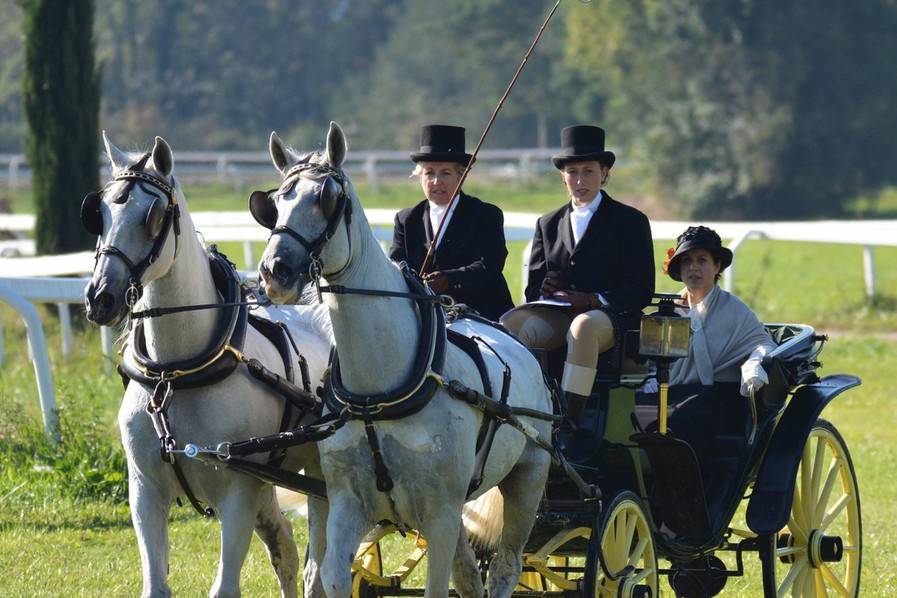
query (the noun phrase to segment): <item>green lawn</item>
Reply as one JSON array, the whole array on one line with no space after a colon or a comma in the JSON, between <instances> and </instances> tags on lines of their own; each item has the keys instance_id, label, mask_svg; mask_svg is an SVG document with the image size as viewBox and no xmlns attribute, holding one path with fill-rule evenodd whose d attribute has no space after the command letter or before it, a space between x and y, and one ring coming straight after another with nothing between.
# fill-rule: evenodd
<instances>
[{"instance_id":1,"label":"green lawn","mask_svg":"<svg viewBox=\"0 0 897 598\"><path fill-rule=\"evenodd\" d=\"M121 453L113 420L121 390L117 376L106 372L98 356L99 340L92 329L83 333L70 360L64 364L58 355L56 330L50 325L50 342L66 439L63 449L53 449L41 440L33 375L22 348L13 344L22 334L8 310L2 310L9 360L0 372L0 571L0 596L133 596L140 592L139 558L126 504L122 502ZM854 458L862 496L864 527L863 596L888 598L897 594L897 503L893 500L894 476L891 467L897 458L897 448L891 440L893 423L889 372L897 371L897 343L850 334L833 339L822 355L825 373L853 373L862 377L864 385L842 396L826 409L825 416L841 429ZM188 506L173 511L171 537L171 584L177 596L204 596L214 577L218 546L218 525L197 517ZM276 582L260 542L254 539L243 575L244 596L268 596L276 594ZM748 577L730 582L726 596L754 597L758 595L759 565L753 554L746 557ZM305 544L302 520L294 522L297 541ZM397 539L390 550L398 554Z\"/></svg>"}]
</instances>

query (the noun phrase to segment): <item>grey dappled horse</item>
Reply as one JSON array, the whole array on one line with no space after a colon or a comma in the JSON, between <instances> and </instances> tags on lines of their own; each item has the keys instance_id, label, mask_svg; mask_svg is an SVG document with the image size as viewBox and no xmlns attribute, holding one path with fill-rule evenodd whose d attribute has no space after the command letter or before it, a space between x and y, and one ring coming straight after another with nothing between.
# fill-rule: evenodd
<instances>
[{"instance_id":1,"label":"grey dappled horse","mask_svg":"<svg viewBox=\"0 0 897 598\"><path fill-rule=\"evenodd\" d=\"M362 537L378 521L389 520L420 531L429 543L426 597L447 596L450 575L462 596L480 596L484 590L460 515L474 470L476 441L484 413L454 398L441 387L423 410L401 419L375 421L373 425L394 487L386 493L378 490L371 448L362 421L352 419L332 437L318 443L330 504L321 579L330 598L350 595L350 563ZM256 218L274 230L259 267L266 293L277 303L295 302L309 279L312 262L319 264L323 280L330 285L401 292L409 291L402 273L386 257L374 238L355 191L340 169L346 154L346 141L340 128L331 122L325 153L300 155L286 147L274 133L269 148L275 167L287 178L278 193L253 208ZM422 319L413 301L406 299L343 294L326 294L345 389L366 397L389 392L405 383L415 361ZM490 564L489 598L509 597L521 573L522 551L532 527L548 471L550 456L508 425L498 430L485 470L485 479L472 499L497 486L504 501L503 527L497 551ZM453 328L485 339L513 370L509 404L551 413L551 401L537 362L524 346L492 326L464 319ZM449 343L443 373L445 377L482 391L479 372L470 358ZM493 384L500 386L503 368L493 353L483 351ZM549 421L528 419L543 438L550 437ZM319 263L308 254L310 248L316 251ZM345 179L345 193L336 179Z\"/></svg>"},{"instance_id":2,"label":"grey dappled horse","mask_svg":"<svg viewBox=\"0 0 897 598\"><path fill-rule=\"evenodd\" d=\"M158 136L150 156L127 155L110 143L104 134L106 152L112 167L113 181L105 187L91 215L101 248L85 297L88 318L99 325L116 325L126 314L125 296L134 277L144 293L134 309L220 303L206 248L198 239L181 189L173 174L173 156L167 143ZM224 467L213 468L182 456L178 459L190 488L200 500L211 506L221 522L220 564L210 596L240 596L239 575L254 530L266 546L284 597L297 597L298 554L290 525L279 510L273 487ZM160 440L146 411L153 389L131 381L124 395L118 418L129 469L129 500L142 562L144 597L171 596L167 581L169 569L168 515L173 500L184 493L171 465L160 457ZM211 385L175 390L167 413L179 449L187 442L205 446L278 432L285 400L251 377L240 365L229 376ZM171 314L144 320L145 355L159 364L177 362L201 356L218 336L222 309L213 309ZM312 382L319 380L327 360L329 333L326 313L314 309L282 310L273 308L266 317L285 321L307 362ZM249 325L242 352L283 376L284 364L273 344ZM317 469L317 451L313 444L289 451L284 467ZM177 204L170 225L164 225L165 209ZM128 359L135 340L131 331L124 359ZM264 460L268 455L258 455L252 460Z\"/></svg>"}]
</instances>

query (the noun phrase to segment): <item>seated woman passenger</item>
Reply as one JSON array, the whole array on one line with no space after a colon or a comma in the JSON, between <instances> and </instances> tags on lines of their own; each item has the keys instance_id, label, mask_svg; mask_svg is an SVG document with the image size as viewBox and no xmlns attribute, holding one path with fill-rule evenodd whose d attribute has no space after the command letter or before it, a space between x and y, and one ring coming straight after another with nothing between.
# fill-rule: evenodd
<instances>
[{"instance_id":1,"label":"seated woman passenger","mask_svg":"<svg viewBox=\"0 0 897 598\"><path fill-rule=\"evenodd\" d=\"M717 286L721 271L732 263L733 253L722 245L719 235L707 226L688 227L677 239L677 246L668 263L667 272L671 279L685 283L685 288L681 293L689 308L687 314L691 319L691 340L688 356L673 363L670 374L670 385L698 384L709 387L715 383L740 382L741 395L749 396L768 383L768 377L761 365L762 358L776 346L757 317L743 301Z\"/></svg>"},{"instance_id":2,"label":"seated woman passenger","mask_svg":"<svg viewBox=\"0 0 897 598\"><path fill-rule=\"evenodd\" d=\"M618 339L627 328L638 328L641 311L651 300L655 284L652 235L647 217L639 210L615 201L601 189L607 182L616 156L605 148L605 132L600 127L582 125L564 128L561 133L562 154L553 158L569 195L569 200L560 208L541 217L536 226L525 293L528 302L544 298L561 300L571 305L565 309L541 305L524 305L504 315L501 321L528 346L550 350L567 345L567 355L561 385L566 393L570 417L575 421L593 387L599 354L618 344Z\"/></svg>"},{"instance_id":3,"label":"seated woman passenger","mask_svg":"<svg viewBox=\"0 0 897 598\"><path fill-rule=\"evenodd\" d=\"M440 233L425 281L434 292L449 295L458 303L463 303L490 319L495 320L513 306L509 290L502 272L507 255L503 226L503 212L497 207L459 191ZM388 257L397 262L404 261L416 271L420 270L434 235L447 208L454 190L472 156L465 152L465 128L445 125L422 126L420 152L410 154L416 165L413 174L418 175L426 199L414 206L398 212L395 219L394 238Z\"/></svg>"}]
</instances>

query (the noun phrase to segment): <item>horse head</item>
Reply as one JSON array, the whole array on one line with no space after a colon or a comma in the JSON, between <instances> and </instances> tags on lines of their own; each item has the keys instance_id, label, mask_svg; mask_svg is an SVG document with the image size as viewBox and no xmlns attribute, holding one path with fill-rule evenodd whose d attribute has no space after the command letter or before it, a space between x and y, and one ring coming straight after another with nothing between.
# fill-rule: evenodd
<instances>
[{"instance_id":1,"label":"horse head","mask_svg":"<svg viewBox=\"0 0 897 598\"><path fill-rule=\"evenodd\" d=\"M110 142L104 131L103 136L107 156L111 162L112 179L102 190L88 194L83 200L80 220L89 233L98 235L93 275L85 290L85 303L88 320L101 325L114 325L121 321L128 308L141 296L143 287L162 276L170 269L177 253L177 237L180 231L179 201L183 196L172 173L173 158L170 146L161 137L156 137L152 151L138 156L126 154Z\"/></svg>"},{"instance_id":2,"label":"horse head","mask_svg":"<svg viewBox=\"0 0 897 598\"><path fill-rule=\"evenodd\" d=\"M283 177L279 188L270 192L256 191L249 197L250 210L257 222L269 229L272 233L259 265L261 284L268 296L276 303L295 302L308 282L321 276L333 275L344 270L351 260L351 237L350 226L353 202L349 181L340 168L346 156L347 147L344 134L336 123L331 122L324 153L299 154L287 147L275 133L271 134L269 148L272 161Z\"/></svg>"}]
</instances>

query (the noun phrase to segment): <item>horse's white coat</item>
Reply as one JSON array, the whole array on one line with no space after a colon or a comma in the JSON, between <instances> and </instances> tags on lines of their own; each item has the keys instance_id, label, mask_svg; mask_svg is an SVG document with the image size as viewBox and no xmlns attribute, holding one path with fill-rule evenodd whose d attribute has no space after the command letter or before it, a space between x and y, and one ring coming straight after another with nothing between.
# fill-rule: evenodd
<instances>
[{"instance_id":1,"label":"horse's white coat","mask_svg":"<svg viewBox=\"0 0 897 598\"><path fill-rule=\"evenodd\" d=\"M266 545L284 597L296 597L299 559L289 522L280 514L273 488L243 474L178 457L189 485L198 498L215 509L221 522L221 548L218 572L210 596L240 596L239 574L254 529ZM172 501L183 493L170 465L160 459L158 438L146 410L151 391L132 382L125 392L118 418L128 462L132 519L138 537L143 573L143 597L171 596L168 584L168 515ZM204 388L176 390L168 414L179 449L187 442L205 446L278 432L285 401L249 376L242 365L236 371L221 382ZM176 251L173 228L158 260L147 271L142 281L146 290L138 308L214 303L220 301L212 280L205 248L198 240L182 192L171 172L173 163L169 146L158 137L146 170L173 183L180 208L180 234ZM147 352L156 361L167 362L201 355L215 336L220 310L208 310L174 314L145 321ZM101 208L104 221L102 243L112 243L135 263L150 252L151 240L146 238L143 222L153 198L136 184L127 203L115 204L104 201ZM286 322L308 363L313 383L319 380L327 361L330 336L326 313L319 309L298 306L293 309L268 309L268 315ZM100 256L89 289L105 289L113 294L125 292L129 275L122 261L114 256ZM273 371L283 374L282 360L272 345L250 326L244 347L244 355L257 358ZM313 445L291 450L284 466L318 473L317 450ZM107 153L115 173L134 160L106 140Z\"/></svg>"},{"instance_id":2,"label":"horse's white coat","mask_svg":"<svg viewBox=\"0 0 897 598\"><path fill-rule=\"evenodd\" d=\"M374 423L384 458L395 486L388 494L376 489L372 454L361 421L351 421L330 438L319 443L322 470L328 486L330 512L327 521L327 545L320 575L329 598L349 596L351 583L350 566L361 537L376 522L387 519L420 531L429 543L426 597L447 596L450 572L461 596L482 596L483 589L473 554L461 525L461 514L469 481L474 473L475 441L484 415L440 389L426 408L406 418ZM374 394L397 388L409 374L420 334L418 312L410 300L353 295L326 295L346 388L358 394ZM489 597L503 598L511 594L521 571L521 553L530 532L547 475L550 456L509 426L499 428L479 494L497 486L503 497L504 524L500 544L491 564ZM381 252L350 184L351 226L342 220L321 253L326 283L358 288L408 291L401 273ZM536 359L516 341L483 324L464 322L456 326L488 339L513 370L510 404L551 412L551 401ZM259 268L269 297L279 302L295 300L306 280L308 253L296 240L282 233L271 238ZM277 199L278 224L287 225L311 241L325 229L325 216L332 205L318 205L319 182L302 179L288 196ZM339 127L332 123L324 155L301 158L272 134L270 155L281 174L303 159L339 168L345 156L345 139ZM482 389L476 366L461 351L449 345L443 376ZM496 357L484 350L495 395L501 390L502 370ZM532 419L532 426L548 439L550 423ZM296 273L291 283L284 283L287 264Z\"/></svg>"}]
</instances>

